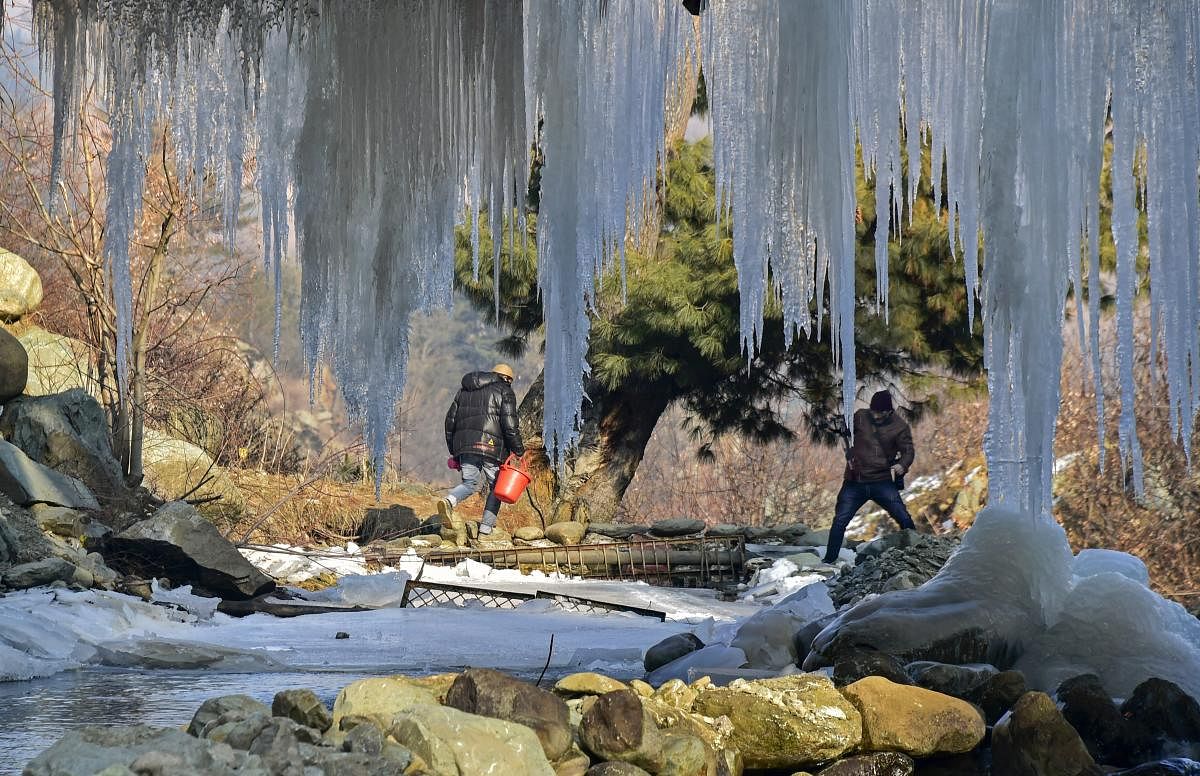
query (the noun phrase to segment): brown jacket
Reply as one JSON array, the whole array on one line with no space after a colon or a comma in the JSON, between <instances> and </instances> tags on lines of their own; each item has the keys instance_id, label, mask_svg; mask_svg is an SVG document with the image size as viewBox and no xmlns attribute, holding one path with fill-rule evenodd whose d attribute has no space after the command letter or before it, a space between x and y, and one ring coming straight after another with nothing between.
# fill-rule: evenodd
<instances>
[{"instance_id":1,"label":"brown jacket","mask_svg":"<svg viewBox=\"0 0 1200 776\"><path fill-rule=\"evenodd\" d=\"M898 462L906 473L912 465L915 455L910 426L897 414L893 413L886 422L878 426L873 423L870 410L860 409L854 413L854 440L844 477L847 481L870 482L889 481L893 478L889 467Z\"/></svg>"}]
</instances>

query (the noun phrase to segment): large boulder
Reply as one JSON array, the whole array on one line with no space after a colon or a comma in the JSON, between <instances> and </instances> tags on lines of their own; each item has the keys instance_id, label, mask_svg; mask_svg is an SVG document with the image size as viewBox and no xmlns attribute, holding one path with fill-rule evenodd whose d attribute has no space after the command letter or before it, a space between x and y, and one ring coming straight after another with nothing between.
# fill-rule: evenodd
<instances>
[{"instance_id":1,"label":"large boulder","mask_svg":"<svg viewBox=\"0 0 1200 776\"><path fill-rule=\"evenodd\" d=\"M587 531L587 525L574 521L563 521L550 524L545 530L545 538L558 544L565 545L576 545L580 543Z\"/></svg>"},{"instance_id":2,"label":"large boulder","mask_svg":"<svg viewBox=\"0 0 1200 776\"><path fill-rule=\"evenodd\" d=\"M422 519L418 518L412 507L398 504L394 504L387 507L376 507L368 508L359 531L359 542L362 546L376 539L386 540L401 537L411 537L417 533L422 523Z\"/></svg>"},{"instance_id":3,"label":"large boulder","mask_svg":"<svg viewBox=\"0 0 1200 776\"><path fill-rule=\"evenodd\" d=\"M1121 713L1128 719L1170 740L1193 744L1200 743L1200 704L1174 683L1164 679L1150 678L1137 685L1133 693L1121 706Z\"/></svg>"},{"instance_id":4,"label":"large boulder","mask_svg":"<svg viewBox=\"0 0 1200 776\"><path fill-rule=\"evenodd\" d=\"M666 665L679 658L703 648L705 644L692 632L682 632L668 637L647 649L643 662L644 667L647 673L651 672L662 666Z\"/></svg>"},{"instance_id":5,"label":"large boulder","mask_svg":"<svg viewBox=\"0 0 1200 776\"><path fill-rule=\"evenodd\" d=\"M98 774L169 773L210 774L214 776L231 776L245 772L242 768L250 759L247 753L217 752L212 743L194 737L176 728L162 728L143 725L123 726L87 725L68 730L60 740L26 765L23 773L29 776L60 776L64 774ZM256 756L253 764L259 765Z\"/></svg>"},{"instance_id":6,"label":"large boulder","mask_svg":"<svg viewBox=\"0 0 1200 776\"><path fill-rule=\"evenodd\" d=\"M201 502L197 507L203 515L220 524L237 520L245 513L246 503L244 495L227 475L202 448L189 442L172 438L157 430L147 428L143 442L143 463L146 487L158 497L168 500L185 498Z\"/></svg>"},{"instance_id":7,"label":"large boulder","mask_svg":"<svg viewBox=\"0 0 1200 776\"><path fill-rule=\"evenodd\" d=\"M192 506L184 502L170 502L157 509L149 518L140 521L106 540L105 555L111 566L124 573L147 577L165 577L177 583L189 582L219 597L243 600L268 592L274 588L275 583L249 563L225 537Z\"/></svg>"},{"instance_id":8,"label":"large boulder","mask_svg":"<svg viewBox=\"0 0 1200 776\"><path fill-rule=\"evenodd\" d=\"M639 695L633 690L619 690L599 696L584 712L579 728L579 739L584 748L598 759L626 762L656 774L664 764L663 739L651 714L643 705Z\"/></svg>"},{"instance_id":9,"label":"large boulder","mask_svg":"<svg viewBox=\"0 0 1200 776\"><path fill-rule=\"evenodd\" d=\"M838 761L820 771L820 776L911 776L915 771L915 764L912 758L900 752L876 752L849 757Z\"/></svg>"},{"instance_id":10,"label":"large boulder","mask_svg":"<svg viewBox=\"0 0 1200 776\"><path fill-rule=\"evenodd\" d=\"M650 532L653 536L666 537L682 536L699 533L705 529L706 523L702 520L682 517L656 521L651 525Z\"/></svg>"},{"instance_id":11,"label":"large boulder","mask_svg":"<svg viewBox=\"0 0 1200 776\"><path fill-rule=\"evenodd\" d=\"M105 413L99 403L83 390L78 388L63 393L37 397L22 397L9 402L0 416L0 433L34 460L54 470L82 481L107 507L128 508L133 497L125 482L121 466L113 453Z\"/></svg>"},{"instance_id":12,"label":"large boulder","mask_svg":"<svg viewBox=\"0 0 1200 776\"><path fill-rule=\"evenodd\" d=\"M36 270L22 257L0 247L0 318L7 320L18 319L34 311L43 300L43 289L41 279Z\"/></svg>"},{"instance_id":13,"label":"large boulder","mask_svg":"<svg viewBox=\"0 0 1200 776\"><path fill-rule=\"evenodd\" d=\"M537 736L528 728L520 724L469 714L454 708L432 704L418 704L396 715L388 730L392 738L421 758L431 773L452 776L490 776L494 774L521 774L525 776L555 776L555 772L546 758Z\"/></svg>"},{"instance_id":14,"label":"large boulder","mask_svg":"<svg viewBox=\"0 0 1200 776\"><path fill-rule=\"evenodd\" d=\"M236 713L246 716L257 714L269 716L271 711L266 705L244 694L233 694L206 699L195 713L186 730L189 735L200 737L205 737L207 733L217 722L221 717Z\"/></svg>"},{"instance_id":15,"label":"large boulder","mask_svg":"<svg viewBox=\"0 0 1200 776\"><path fill-rule=\"evenodd\" d=\"M14 589L22 589L50 584L57 581L70 582L74 580L77 574L77 567L68 561L57 557L50 557L37 561L14 565L5 571L2 577L3 582L6 587Z\"/></svg>"},{"instance_id":16,"label":"large boulder","mask_svg":"<svg viewBox=\"0 0 1200 776\"><path fill-rule=\"evenodd\" d=\"M862 720L858 710L838 692L827 677L817 674L799 674L755 681L736 680L725 687L710 687L700 694L694 705L694 711L707 717L727 716L734 727L729 744L741 752L746 768L775 769L797 769L835 759L856 749L862 740Z\"/></svg>"},{"instance_id":17,"label":"large boulder","mask_svg":"<svg viewBox=\"0 0 1200 776\"><path fill-rule=\"evenodd\" d=\"M965 701L915 686L897 684L879 676L869 676L843 688L842 692L854 705L862 716L863 748L873 751L900 751L917 758L941 754L957 754L971 751L983 740L986 730L985 721L977 709Z\"/></svg>"},{"instance_id":18,"label":"large boulder","mask_svg":"<svg viewBox=\"0 0 1200 776\"><path fill-rule=\"evenodd\" d=\"M335 700L332 713L332 723L335 730L344 727L343 720L356 717L371 720L386 730L395 715L418 705L439 703L434 690L417 680L398 675L394 676L362 679L348 684L340 691Z\"/></svg>"},{"instance_id":19,"label":"large boulder","mask_svg":"<svg viewBox=\"0 0 1200 776\"><path fill-rule=\"evenodd\" d=\"M6 329L0 328L0 403L5 402L19 395L25 390L28 379L28 371L29 357L23 345L10 333Z\"/></svg>"},{"instance_id":20,"label":"large boulder","mask_svg":"<svg viewBox=\"0 0 1200 776\"><path fill-rule=\"evenodd\" d=\"M326 706L312 690L304 689L294 689L279 692L274 696L271 708L272 715L291 719L299 724L323 732L332 726L332 717Z\"/></svg>"},{"instance_id":21,"label":"large boulder","mask_svg":"<svg viewBox=\"0 0 1200 776\"><path fill-rule=\"evenodd\" d=\"M18 506L29 506L39 503L89 510L98 510L100 506L95 497L82 482L75 478L55 471L34 461L20 449L7 441L0 440L0 490Z\"/></svg>"},{"instance_id":22,"label":"large boulder","mask_svg":"<svg viewBox=\"0 0 1200 776\"><path fill-rule=\"evenodd\" d=\"M999 673L995 667L987 664L963 665L954 665L929 661L916 661L905 666L906 672L914 684L930 690L959 698L969 699L990 679Z\"/></svg>"},{"instance_id":23,"label":"large boulder","mask_svg":"<svg viewBox=\"0 0 1200 776\"><path fill-rule=\"evenodd\" d=\"M27 354L27 369L25 394L32 396L43 396L81 388L93 393L98 389L91 376L87 344L66 336L47 331L37 326L28 326L15 335Z\"/></svg>"},{"instance_id":24,"label":"large boulder","mask_svg":"<svg viewBox=\"0 0 1200 776\"><path fill-rule=\"evenodd\" d=\"M648 533L649 529L647 526L621 523L599 522L592 522L588 524L588 530L594 533L620 540L627 540L636 535Z\"/></svg>"},{"instance_id":25,"label":"large boulder","mask_svg":"<svg viewBox=\"0 0 1200 776\"><path fill-rule=\"evenodd\" d=\"M1127 719L1118 708L1098 677L1093 674L1084 674L1064 681L1055 692L1065 719L1079 734L1089 752L1097 762L1117 766L1132 766L1151 758L1157 747L1150 730L1137 721Z\"/></svg>"},{"instance_id":26,"label":"large boulder","mask_svg":"<svg viewBox=\"0 0 1200 776\"><path fill-rule=\"evenodd\" d=\"M1076 730L1065 720L1052 700L1046 694L1039 692L1028 692L1019 699L1008 716L1001 720L993 729L992 738L993 772L1010 776L1097 776L1100 772Z\"/></svg>"},{"instance_id":27,"label":"large boulder","mask_svg":"<svg viewBox=\"0 0 1200 776\"><path fill-rule=\"evenodd\" d=\"M556 760L566 753L572 742L572 736L568 708L565 702L555 694L491 669L468 669L457 677L446 696L445 705L469 713L514 722L530 728L536 733L548 760Z\"/></svg>"}]
</instances>

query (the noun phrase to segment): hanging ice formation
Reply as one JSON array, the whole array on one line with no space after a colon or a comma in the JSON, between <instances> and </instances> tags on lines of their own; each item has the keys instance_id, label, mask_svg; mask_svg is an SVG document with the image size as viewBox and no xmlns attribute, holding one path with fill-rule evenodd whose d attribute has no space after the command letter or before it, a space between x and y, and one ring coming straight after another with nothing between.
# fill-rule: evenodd
<instances>
[{"instance_id":1,"label":"hanging ice formation","mask_svg":"<svg viewBox=\"0 0 1200 776\"><path fill-rule=\"evenodd\" d=\"M676 0L474 1L183 0L169 5L120 0L34 0L38 38L54 65L58 136L63 136L86 70L103 73L115 125L110 171L109 258L115 277L127 272L127 248L150 123L169 114L182 146L181 162L217 171L225 184L227 217L235 213L243 152L256 150L266 258L276 268L286 245L290 207L303 269L303 340L308 358L330 357L353 413L365 420L373 448L379 453L403 384L409 314L450 301L455 223L484 209L497 233L523 226L520 210L533 128L541 117L546 161L538 226L539 271L547 328L545 438L558 451L574 439L595 275L617 256L661 159L663 98L677 69L689 18ZM1047 515L1065 292L1098 283L1099 170L1109 118L1114 146L1112 235L1117 245L1121 461L1140 488L1140 458L1133 418L1132 310L1138 246L1135 192L1143 191L1148 224L1154 334L1165 360L1173 429L1187 450L1200 393L1200 216L1198 212L1200 0L855 0L800 4L785 0L709 0L704 16L704 59L713 110L716 166L724 213L734 218L744 343L754 348L767 295L781 296L788 330L817 335L825 310L808 311L828 291L832 344L842 361L846 412L854 399L854 157L856 140L877 186L878 237L886 237L916 193L921 135L933 140L935 197L948 202L953 251L963 263L967 289L982 302L991 406L986 446L997 500L1022 514ZM1087 315L1093 366L1099 373L1098 293L1090 293ZM878 241L876 305L887 306L886 247ZM902 121L908 141L907 192L900 145ZM982 280L976 274L981 236L987 253Z\"/></svg>"}]
</instances>

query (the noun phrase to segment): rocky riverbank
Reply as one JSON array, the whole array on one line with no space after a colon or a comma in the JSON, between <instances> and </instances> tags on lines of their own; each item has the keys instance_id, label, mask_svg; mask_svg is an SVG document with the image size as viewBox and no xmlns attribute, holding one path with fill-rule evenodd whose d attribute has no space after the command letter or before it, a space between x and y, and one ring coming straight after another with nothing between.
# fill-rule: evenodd
<instances>
[{"instance_id":1,"label":"rocky riverbank","mask_svg":"<svg viewBox=\"0 0 1200 776\"><path fill-rule=\"evenodd\" d=\"M712 776L760 773L832 776L906 776L910 774L988 774L1026 776L1115 773L1142 776L1200 774L1200 765L1181 756L1200 748L1200 706L1170 682L1149 679L1118 707L1092 676L1077 677L1060 687L1055 697L1026 690L1020 674L981 666L951 666L924 662L903 666L886 678L863 663L863 677L804 673L716 685L705 676L689 684L673 679L656 688L638 679L626 684L595 673L571 674L547 690L487 668L421 677L399 675L359 680L344 687L329 710L311 690L289 690L276 695L270 707L241 694L204 701L185 730L147 726L86 726L71 731L25 767L26 776L193 774L296 774L470 776L517 774L552 776Z\"/></svg>"}]
</instances>

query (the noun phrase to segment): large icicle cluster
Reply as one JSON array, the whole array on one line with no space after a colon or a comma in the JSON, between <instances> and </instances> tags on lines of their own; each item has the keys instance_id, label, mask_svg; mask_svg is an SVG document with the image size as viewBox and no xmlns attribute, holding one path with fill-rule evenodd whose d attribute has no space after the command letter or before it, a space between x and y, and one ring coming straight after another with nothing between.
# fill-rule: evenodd
<instances>
[{"instance_id":1,"label":"large icicle cluster","mask_svg":"<svg viewBox=\"0 0 1200 776\"><path fill-rule=\"evenodd\" d=\"M1079 302L1088 297L1091 361L1099 375L1099 187L1110 105L1114 145L1112 234L1118 246L1119 370L1122 384L1120 455L1141 488L1140 461L1133 420L1132 311L1138 246L1135 189L1143 189L1148 220L1154 330L1165 359L1174 429L1187 450L1200 388L1196 373L1200 351L1200 218L1197 214L1200 129L1197 57L1200 53L1200 4L1194 0L1066 0L1052 4L1022 0L856 0L846 3L795 4L786 0L711 0L704 42L720 190L734 223L745 341L754 339L770 277L782 297L789 327L821 330L808 311L828 283L833 346L842 358L847 413L854 399L853 312L860 298L853 287L853 171L856 138L877 190L877 301L887 305L886 238L905 202L912 203L920 173L919 140L925 132L932 139L935 196L940 203L943 163L953 251L962 258L970 300L981 292L991 404L986 450L997 500L1024 514L1048 515L1054 424L1058 406L1064 301L1070 284ZM902 189L901 125L907 133L908 190ZM986 255L981 286L977 274L981 233Z\"/></svg>"},{"instance_id":2,"label":"large icicle cluster","mask_svg":"<svg viewBox=\"0 0 1200 776\"><path fill-rule=\"evenodd\" d=\"M405 379L409 318L415 310L450 304L456 225L471 219L477 266L481 210L496 233L493 261L498 276L502 232L525 233L524 198L534 126L545 119L540 136L546 159L538 239L547 330L546 445L556 457L574 441L581 402L594 277L622 253L626 233L641 222L664 150L664 100L683 64L692 18L680 5L632 0L591 0L584 3L412 0L394 2L295 0L230 3L218 0L166 3L34 0L39 39L55 65L56 138L64 138L77 110L85 70L107 77L106 101L113 121L113 148L109 159L108 258L116 283L122 365L130 334L129 247L140 204L151 128L160 120L171 123L181 166L214 174L224 202L228 240L232 243L246 151L256 151L266 267L277 277L293 222L303 269L301 335L309 366L330 358L351 414L363 422L372 451L380 458Z\"/></svg>"},{"instance_id":3,"label":"large icicle cluster","mask_svg":"<svg viewBox=\"0 0 1200 776\"><path fill-rule=\"evenodd\" d=\"M1022 514L1047 515L1064 300L1073 285L1098 375L1099 185L1105 138L1113 137L1113 237L1117 245L1121 461L1140 488L1141 468L1133 412L1132 305L1138 277L1138 206L1146 207L1154 335L1165 362L1174 430L1187 448L1200 395L1200 215L1198 211L1200 0L828 0L708 0L703 53L711 99L722 213L734 219L744 343L754 348L767 298L779 295L789 330L816 336L827 313L843 369L846 412L854 402L854 308L863 302L854 286L854 170L856 146L877 186L876 304L887 314L887 237L916 196L922 137L932 141L935 198L946 203L969 297L982 303L992 404L987 449L997 499ZM224 183L225 211L232 229L245 151L256 150L266 258L276 271L294 222L304 274L303 337L308 358L331 357L348 400L379 452L403 383L408 317L413 310L449 302L456 224L471 218L476 246L480 211L496 231L523 231L522 195L537 124L545 156L537 241L547 330L545 434L555 452L572 442L582 393L594 276L612 263L643 206L662 154L664 97L680 64L689 19L676 0L469 0L241 0L185 0L169 4L127 0L34 0L38 37L54 65L58 135L68 126L86 70L102 73L114 125L109 208L109 259L118 280L128 275L128 248L153 121L170 116L183 163L206 168Z\"/></svg>"}]
</instances>

